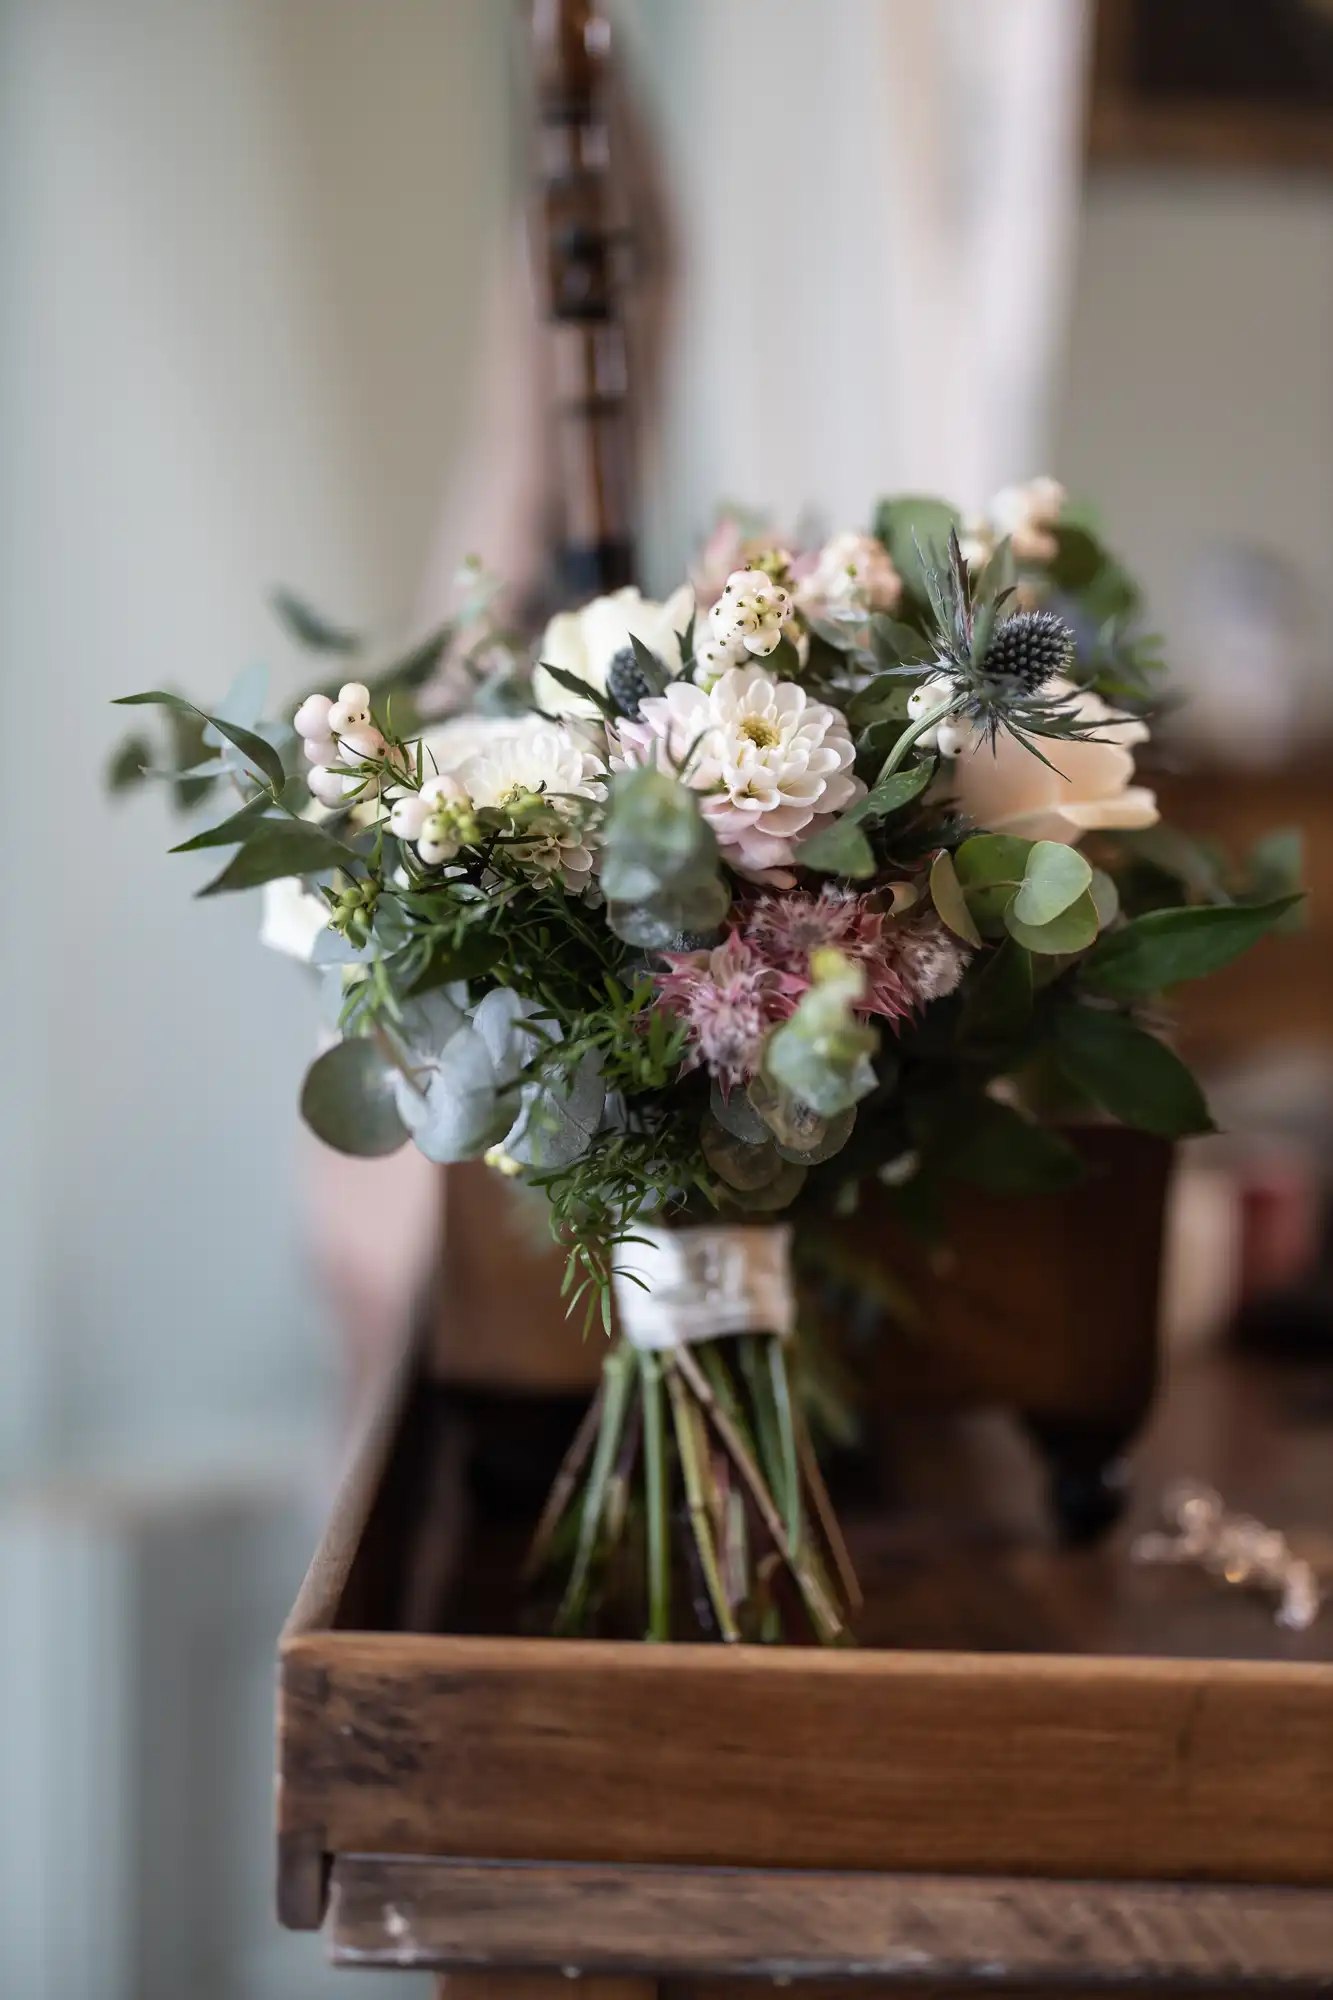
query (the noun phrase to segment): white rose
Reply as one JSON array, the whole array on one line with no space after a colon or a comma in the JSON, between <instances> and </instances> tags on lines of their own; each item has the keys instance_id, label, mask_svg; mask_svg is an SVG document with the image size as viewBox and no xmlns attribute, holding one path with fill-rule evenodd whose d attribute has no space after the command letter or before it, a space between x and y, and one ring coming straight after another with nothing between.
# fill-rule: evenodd
<instances>
[{"instance_id":1,"label":"white rose","mask_svg":"<svg viewBox=\"0 0 1333 2000\"><path fill-rule=\"evenodd\" d=\"M310 963L318 937L328 928L330 912L325 903L305 888L299 878L286 876L263 885L260 940L266 947L304 962Z\"/></svg>"},{"instance_id":2,"label":"white rose","mask_svg":"<svg viewBox=\"0 0 1333 2000\"><path fill-rule=\"evenodd\" d=\"M548 624L538 652L539 662L548 663L578 678L604 694L611 661L636 638L649 647L674 675L682 666L680 635L687 627L694 608L693 590L685 583L662 604L645 598L633 585L594 600L579 610L557 614ZM568 691L538 664L533 677L533 700L548 716L598 717L595 704Z\"/></svg>"},{"instance_id":3,"label":"white rose","mask_svg":"<svg viewBox=\"0 0 1333 2000\"><path fill-rule=\"evenodd\" d=\"M1148 741L1149 730L1143 721L1116 713L1094 692L1079 692L1073 710L1080 720L1097 724L1097 740L1039 739L1047 764L1002 729L992 747L986 732L975 728L966 734L946 783L949 794L972 822L980 829L1075 845L1090 831L1144 828L1155 824L1159 816L1153 790L1134 784L1134 760L1130 746ZM1052 696L1073 693L1069 683L1055 680L1048 691Z\"/></svg>"}]
</instances>

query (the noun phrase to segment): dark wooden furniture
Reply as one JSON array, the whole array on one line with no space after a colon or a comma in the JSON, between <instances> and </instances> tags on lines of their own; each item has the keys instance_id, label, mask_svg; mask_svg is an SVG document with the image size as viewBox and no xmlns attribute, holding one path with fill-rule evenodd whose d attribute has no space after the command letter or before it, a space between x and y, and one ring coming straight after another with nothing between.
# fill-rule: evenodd
<instances>
[{"instance_id":1,"label":"dark wooden furniture","mask_svg":"<svg viewBox=\"0 0 1333 2000\"><path fill-rule=\"evenodd\" d=\"M891 1983L1314 1989L1333 1975L1333 1616L1302 1636L1280 1632L1265 1601L1221 1590L1192 1573L1133 1568L1125 1549L1166 1475L1192 1471L1326 1556L1333 1545L1333 1372L1212 1359L1173 1382L1142 1446L1137 1517L1099 1550L1059 1550L1045 1528L1019 1437L996 1420L945 1418L914 1440L920 1478L892 1509L848 1518L869 1599L859 1652L607 1645L522 1638L512 1584L528 1521L480 1513L498 1439L532 1446L532 1507L540 1501L542 1412L433 1387L409 1359L370 1422L282 1641L278 1808L282 1915L292 1925L329 1924L337 1961L547 1975L569 1968L701 1991L739 1975Z\"/></svg>"},{"instance_id":2,"label":"dark wooden furniture","mask_svg":"<svg viewBox=\"0 0 1333 2000\"><path fill-rule=\"evenodd\" d=\"M534 56L536 209L533 238L537 285L548 329L548 358L558 477L557 566L561 589L574 601L630 583L634 573L628 349L621 311L628 237L622 187L612 173L608 66L611 28L593 0L532 0L530 12Z\"/></svg>"},{"instance_id":3,"label":"dark wooden furniture","mask_svg":"<svg viewBox=\"0 0 1333 2000\"><path fill-rule=\"evenodd\" d=\"M1090 156L1096 161L1187 165L1244 169L1328 169L1333 166L1333 20L1325 0L1097 0L1094 72L1088 123Z\"/></svg>"}]
</instances>

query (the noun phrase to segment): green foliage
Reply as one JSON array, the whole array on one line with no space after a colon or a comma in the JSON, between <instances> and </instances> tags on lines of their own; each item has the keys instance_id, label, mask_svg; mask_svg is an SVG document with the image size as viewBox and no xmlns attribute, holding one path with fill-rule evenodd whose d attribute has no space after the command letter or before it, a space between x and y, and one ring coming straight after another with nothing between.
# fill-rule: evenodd
<instances>
[{"instance_id":1,"label":"green foliage","mask_svg":"<svg viewBox=\"0 0 1333 2000\"><path fill-rule=\"evenodd\" d=\"M270 604L280 622L299 645L312 652L345 656L354 654L360 650L362 642L357 634L334 623L289 589L280 586L271 595Z\"/></svg>"},{"instance_id":2,"label":"green foliage","mask_svg":"<svg viewBox=\"0 0 1333 2000\"><path fill-rule=\"evenodd\" d=\"M942 850L935 858L930 871L930 894L936 910L944 924L965 942L978 947L983 939L972 914L952 858L947 850Z\"/></svg>"},{"instance_id":3,"label":"green foliage","mask_svg":"<svg viewBox=\"0 0 1333 2000\"><path fill-rule=\"evenodd\" d=\"M607 899L609 927L625 942L655 950L670 949L681 935L709 935L724 920L732 895L720 876L716 839L700 808L698 795L672 775L651 765L618 773L611 781L607 812L602 831L602 890Z\"/></svg>"},{"instance_id":4,"label":"green foliage","mask_svg":"<svg viewBox=\"0 0 1333 2000\"><path fill-rule=\"evenodd\" d=\"M871 1060L878 1046L878 1034L853 1010L864 988L864 975L833 952L816 953L811 968L815 979L789 1020L771 1032L764 1052L764 1076L784 1089L821 1118L830 1119L848 1111L876 1087Z\"/></svg>"},{"instance_id":5,"label":"green foliage","mask_svg":"<svg viewBox=\"0 0 1333 2000\"><path fill-rule=\"evenodd\" d=\"M285 774L281 759L271 745L257 734L217 715L209 715L181 697L167 691L157 690L115 699L117 705L155 705L198 718L202 724L213 729L240 751L251 767L257 782L261 777L276 793L281 791L285 782Z\"/></svg>"},{"instance_id":6,"label":"green foliage","mask_svg":"<svg viewBox=\"0 0 1333 2000\"><path fill-rule=\"evenodd\" d=\"M286 819L260 819L254 824L244 843L224 869L197 893L202 897L253 888L288 876L314 875L357 864L358 858L353 851L311 822Z\"/></svg>"},{"instance_id":7,"label":"green foliage","mask_svg":"<svg viewBox=\"0 0 1333 2000\"><path fill-rule=\"evenodd\" d=\"M1167 1045L1123 1014L1070 1003L1056 1009L1053 1021L1055 1045L1061 1067L1075 1086L1122 1123L1169 1139L1213 1131L1214 1127L1203 1095L1191 1072Z\"/></svg>"},{"instance_id":8,"label":"green foliage","mask_svg":"<svg viewBox=\"0 0 1333 2000\"><path fill-rule=\"evenodd\" d=\"M878 862L863 827L887 819L916 800L923 793L934 774L934 763L926 761L882 779L859 801L828 826L798 844L795 857L801 866L855 880L867 879L878 871Z\"/></svg>"},{"instance_id":9,"label":"green foliage","mask_svg":"<svg viewBox=\"0 0 1333 2000\"><path fill-rule=\"evenodd\" d=\"M1105 935L1090 953L1080 969L1083 983L1093 991L1118 999L1139 998L1219 970L1280 924L1304 899L1295 893L1264 904L1199 906L1150 912Z\"/></svg>"},{"instance_id":10,"label":"green foliage","mask_svg":"<svg viewBox=\"0 0 1333 2000\"><path fill-rule=\"evenodd\" d=\"M379 1157L400 1149L409 1135L399 1116L394 1097L393 1068L374 1041L359 1038L341 1041L315 1059L305 1075L300 1103L302 1117L319 1138L338 1151L360 1157Z\"/></svg>"},{"instance_id":11,"label":"green foliage","mask_svg":"<svg viewBox=\"0 0 1333 2000\"><path fill-rule=\"evenodd\" d=\"M925 1134L932 1165L949 1177L1000 1194L1037 1194L1055 1191L1077 1182L1084 1174L1083 1164L1072 1148L1053 1131L1024 1117L1014 1108L987 1095L954 1098L939 1109L936 1121Z\"/></svg>"},{"instance_id":12,"label":"green foliage","mask_svg":"<svg viewBox=\"0 0 1333 2000\"><path fill-rule=\"evenodd\" d=\"M919 595L925 594L927 569L931 560L939 561L951 533L956 531L960 523L958 511L946 502L929 496L904 496L881 501L875 513L874 533L885 545L899 574L910 591Z\"/></svg>"}]
</instances>

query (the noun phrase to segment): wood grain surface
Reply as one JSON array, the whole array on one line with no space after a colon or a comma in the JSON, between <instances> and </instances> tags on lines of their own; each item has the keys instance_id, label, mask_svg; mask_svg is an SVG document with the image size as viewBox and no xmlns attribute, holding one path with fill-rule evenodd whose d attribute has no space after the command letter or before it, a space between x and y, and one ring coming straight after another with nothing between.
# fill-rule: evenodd
<instances>
[{"instance_id":1,"label":"wood grain surface","mask_svg":"<svg viewBox=\"0 0 1333 2000\"><path fill-rule=\"evenodd\" d=\"M766 1867L988 1872L1319 1883L1333 1881L1333 1671L1324 1665L729 1649L335 1632L290 1640L283 1659L285 1831L320 1831L326 1850Z\"/></svg>"},{"instance_id":2,"label":"wood grain surface","mask_svg":"<svg viewBox=\"0 0 1333 2000\"><path fill-rule=\"evenodd\" d=\"M341 1965L533 1973L545 1969L677 1979L748 1977L944 1982L1223 1985L1232 1990L1307 1990L1333 1982L1333 1893L1286 1889L810 1873L795 1881L786 1873L645 1868L521 1866L344 1856L334 1866L330 1927L331 1955Z\"/></svg>"}]
</instances>

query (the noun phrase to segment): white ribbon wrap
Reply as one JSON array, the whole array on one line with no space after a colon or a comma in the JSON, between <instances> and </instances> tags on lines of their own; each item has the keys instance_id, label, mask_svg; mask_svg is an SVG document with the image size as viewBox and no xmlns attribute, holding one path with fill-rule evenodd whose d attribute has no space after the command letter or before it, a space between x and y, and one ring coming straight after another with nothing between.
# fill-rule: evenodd
<instances>
[{"instance_id":1,"label":"white ribbon wrap","mask_svg":"<svg viewBox=\"0 0 1333 2000\"><path fill-rule=\"evenodd\" d=\"M616 1246L614 1293L622 1333L635 1349L659 1351L744 1332L766 1332L787 1340L795 1328L795 1307L790 1268L791 1225L699 1225L671 1231L640 1224L633 1231L638 1240Z\"/></svg>"}]
</instances>

